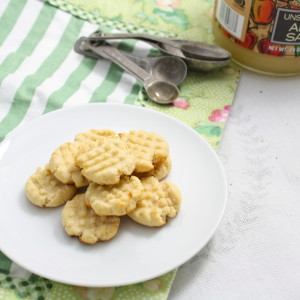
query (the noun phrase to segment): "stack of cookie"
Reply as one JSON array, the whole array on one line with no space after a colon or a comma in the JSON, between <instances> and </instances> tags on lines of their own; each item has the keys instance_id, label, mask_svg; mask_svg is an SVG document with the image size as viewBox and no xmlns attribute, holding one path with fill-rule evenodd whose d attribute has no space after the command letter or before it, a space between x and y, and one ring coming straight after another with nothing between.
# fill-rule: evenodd
<instances>
[{"instance_id":1,"label":"stack of cookie","mask_svg":"<svg viewBox=\"0 0 300 300\"><path fill-rule=\"evenodd\" d=\"M116 133L109 129L93 129L86 132L80 133L75 136L74 142L61 145L52 153L49 163L44 168L38 168L35 174L31 175L26 184L26 193L29 200L34 204L41 207L53 207L64 205L62 213L62 221L65 231L71 236L78 236L81 242L92 244L97 242L111 239L118 231L121 216L127 215L136 222L146 226L157 227L165 225L169 217L174 217L178 212L181 201L180 191L176 185L168 181L160 182L171 170L171 161L168 144L165 139L157 134L139 130L132 130L127 133Z\"/></svg>"}]
</instances>

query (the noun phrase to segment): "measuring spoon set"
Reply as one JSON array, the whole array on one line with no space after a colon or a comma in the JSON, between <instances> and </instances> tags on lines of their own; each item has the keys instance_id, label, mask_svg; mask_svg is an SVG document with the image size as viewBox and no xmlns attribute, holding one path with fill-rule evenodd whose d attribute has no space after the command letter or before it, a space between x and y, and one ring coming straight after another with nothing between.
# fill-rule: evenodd
<instances>
[{"instance_id":1,"label":"measuring spoon set","mask_svg":"<svg viewBox=\"0 0 300 300\"><path fill-rule=\"evenodd\" d=\"M205 72L213 71L227 64L231 58L231 54L227 51L220 47L204 43L180 39L164 38L143 34L107 34L99 30L86 37L79 38L75 44L74 49L77 53L96 58L105 58L115 63L142 83L149 98L158 103L163 104L167 104L171 103L177 99L179 95L178 85L183 82L187 73L187 69ZM164 55L156 57L142 57L120 50L106 42L106 40L121 40L124 39L135 39L143 41L160 50Z\"/></svg>"}]
</instances>

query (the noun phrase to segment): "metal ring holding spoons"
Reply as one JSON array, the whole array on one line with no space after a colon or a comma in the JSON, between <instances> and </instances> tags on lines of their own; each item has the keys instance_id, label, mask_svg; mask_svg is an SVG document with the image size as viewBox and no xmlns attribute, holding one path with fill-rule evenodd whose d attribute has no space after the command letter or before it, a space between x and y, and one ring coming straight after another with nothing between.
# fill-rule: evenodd
<instances>
[{"instance_id":1,"label":"metal ring holding spoons","mask_svg":"<svg viewBox=\"0 0 300 300\"><path fill-rule=\"evenodd\" d=\"M138 79L143 85L149 97L154 101L161 104L167 104L171 103L178 98L179 92L177 86L169 82L160 80L143 69L134 62L125 56L117 49L111 46L95 46L85 37L82 42L86 42L84 46L100 56L110 60Z\"/></svg>"}]
</instances>

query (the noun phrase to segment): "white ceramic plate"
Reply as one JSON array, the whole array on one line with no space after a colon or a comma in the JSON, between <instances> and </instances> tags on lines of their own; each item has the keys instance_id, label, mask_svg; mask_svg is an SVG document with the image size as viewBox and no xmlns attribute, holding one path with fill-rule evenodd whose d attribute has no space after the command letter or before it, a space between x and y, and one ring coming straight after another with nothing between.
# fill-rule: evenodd
<instances>
[{"instance_id":1,"label":"white ceramic plate","mask_svg":"<svg viewBox=\"0 0 300 300\"><path fill-rule=\"evenodd\" d=\"M147 109L130 105L106 104L90 104L56 111L42 116L16 130L7 137L0 147L0 189L1 193L0 216L0 249L12 260L29 271L50 279L69 284L94 287L114 286L130 284L150 279L175 269L196 254L209 241L216 229L224 212L226 200L226 180L222 166L215 152L198 133L183 123L169 116ZM138 224L126 217L122 218L119 232L112 240L92 245L81 244L78 239L69 237L63 229L61 222L61 208L40 208L33 205L26 199L24 188L27 178L40 166L44 166L48 161L53 150L62 143L73 140L75 134L92 128L110 128L118 132L124 132L134 129L141 129L158 133L168 141L173 164L173 168L167 179L177 184L182 193L182 206L178 215L161 228L148 228Z\"/></svg>"}]
</instances>

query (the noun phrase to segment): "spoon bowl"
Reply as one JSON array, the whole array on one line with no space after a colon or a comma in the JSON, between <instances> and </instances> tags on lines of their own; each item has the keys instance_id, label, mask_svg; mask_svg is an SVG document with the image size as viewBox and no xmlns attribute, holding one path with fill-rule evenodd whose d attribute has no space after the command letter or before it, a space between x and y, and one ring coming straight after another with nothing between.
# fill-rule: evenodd
<instances>
[{"instance_id":1,"label":"spoon bowl","mask_svg":"<svg viewBox=\"0 0 300 300\"><path fill-rule=\"evenodd\" d=\"M181 84L184 80L187 74L187 66L183 59L177 57L171 56L145 57L140 57L131 53L119 50L122 54L130 59L150 73L153 76L162 81L167 81L173 84L177 85Z\"/></svg>"},{"instance_id":2,"label":"spoon bowl","mask_svg":"<svg viewBox=\"0 0 300 300\"><path fill-rule=\"evenodd\" d=\"M188 68L189 69L193 71L208 72L214 71L226 65L230 62L231 58L231 55L228 59L224 60L202 60L198 58L186 57L182 51L178 49L173 48L168 45L160 43L161 44L155 44L150 42L146 42L149 44L154 47L155 47L164 54L169 55L175 55L178 57L182 58L183 60L186 64ZM213 47L215 46L210 45Z\"/></svg>"},{"instance_id":3,"label":"spoon bowl","mask_svg":"<svg viewBox=\"0 0 300 300\"><path fill-rule=\"evenodd\" d=\"M178 58L170 56L161 56L163 57L151 58L153 62L150 72L153 76L161 80L170 82L176 85L178 85L182 83L186 76L187 72L187 67L185 63L180 59L180 61Z\"/></svg>"},{"instance_id":4,"label":"spoon bowl","mask_svg":"<svg viewBox=\"0 0 300 300\"><path fill-rule=\"evenodd\" d=\"M154 101L161 104L167 104L171 103L177 99L179 95L179 90L172 84L168 82L164 81L152 81L145 85L145 89L149 97Z\"/></svg>"}]
</instances>

